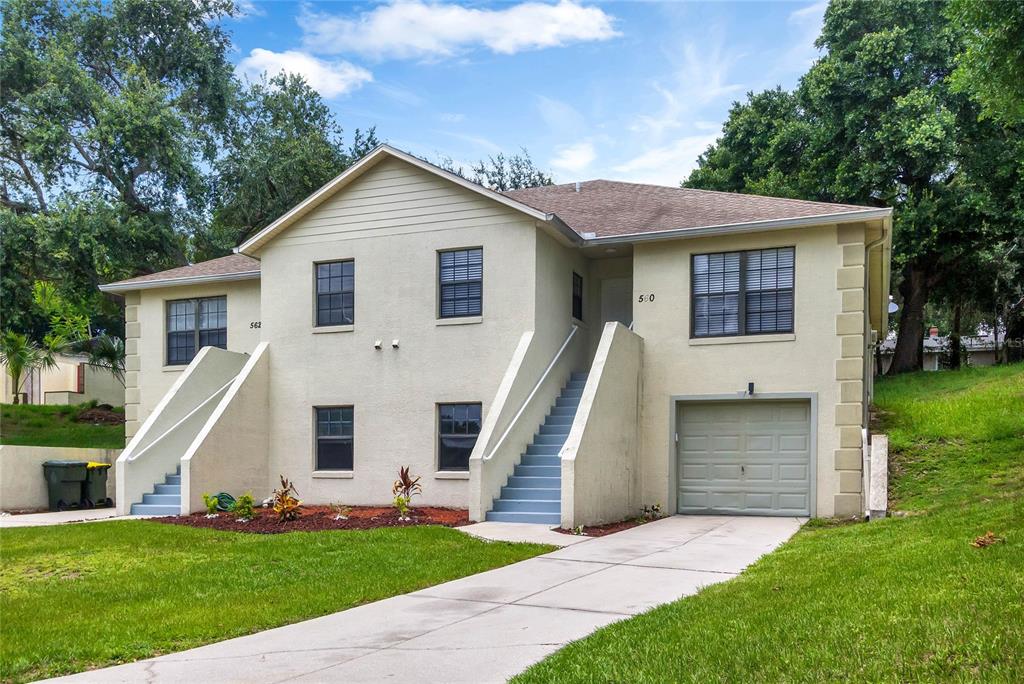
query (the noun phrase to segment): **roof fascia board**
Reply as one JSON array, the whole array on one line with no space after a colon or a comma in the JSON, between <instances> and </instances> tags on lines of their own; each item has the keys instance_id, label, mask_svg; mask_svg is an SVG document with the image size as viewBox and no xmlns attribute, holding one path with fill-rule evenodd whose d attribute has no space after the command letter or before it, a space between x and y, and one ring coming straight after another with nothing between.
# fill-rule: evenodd
<instances>
[{"instance_id":1,"label":"roof fascia board","mask_svg":"<svg viewBox=\"0 0 1024 684\"><path fill-rule=\"evenodd\" d=\"M382 144L308 197L261 231L233 250L237 253L242 253L251 256L278 233L318 206L337 191L360 176L386 156L397 158L416 167L529 216L535 219L549 223L555 221L562 222L553 214L545 213L479 185L418 158L389 146Z\"/></svg>"},{"instance_id":2,"label":"roof fascia board","mask_svg":"<svg viewBox=\"0 0 1024 684\"><path fill-rule=\"evenodd\" d=\"M795 218L777 219L669 230L654 232L600 237L584 239L583 247L603 245L679 239L796 228L816 225L848 223L883 219L891 217L892 208L879 208Z\"/></svg>"},{"instance_id":3,"label":"roof fascia board","mask_svg":"<svg viewBox=\"0 0 1024 684\"><path fill-rule=\"evenodd\" d=\"M261 278L261 272L257 270L225 274L218 274L154 280L131 283L113 283L99 286L100 291L112 293L125 292L139 290L202 284L208 283L236 281L256 279Z\"/></svg>"}]
</instances>

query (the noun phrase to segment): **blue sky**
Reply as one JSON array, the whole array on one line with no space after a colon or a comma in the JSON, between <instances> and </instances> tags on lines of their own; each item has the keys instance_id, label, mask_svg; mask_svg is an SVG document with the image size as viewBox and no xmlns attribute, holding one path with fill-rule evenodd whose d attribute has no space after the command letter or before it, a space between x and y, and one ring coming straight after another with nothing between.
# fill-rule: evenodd
<instances>
[{"instance_id":1,"label":"blue sky","mask_svg":"<svg viewBox=\"0 0 1024 684\"><path fill-rule=\"evenodd\" d=\"M821 25L825 2L632 2L588 3L571 0L488 3L440 3L418 0L377 3L263 1L242 2L243 16L230 22L236 49L233 59L241 76L286 70L302 73L330 104L345 131L377 125L378 135L397 147L434 161L443 155L465 164L490 154L526 147L539 166L553 173L557 182L605 178L675 186L692 169L699 154L717 137L731 103L746 93L780 85L791 89L818 54L813 44Z\"/></svg>"}]
</instances>

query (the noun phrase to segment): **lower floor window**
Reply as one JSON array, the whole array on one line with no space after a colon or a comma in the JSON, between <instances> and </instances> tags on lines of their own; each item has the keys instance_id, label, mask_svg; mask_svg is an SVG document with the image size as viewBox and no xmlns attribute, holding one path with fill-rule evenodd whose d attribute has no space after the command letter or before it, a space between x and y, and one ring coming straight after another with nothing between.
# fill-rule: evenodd
<instances>
[{"instance_id":1,"label":"lower floor window","mask_svg":"<svg viewBox=\"0 0 1024 684\"><path fill-rule=\"evenodd\" d=\"M316 408L316 470L353 470L353 407L324 407Z\"/></svg>"},{"instance_id":2,"label":"lower floor window","mask_svg":"<svg viewBox=\"0 0 1024 684\"><path fill-rule=\"evenodd\" d=\"M469 404L440 404L438 408L439 444L439 469L443 471L468 471L470 455L474 447L481 428L481 403Z\"/></svg>"}]
</instances>

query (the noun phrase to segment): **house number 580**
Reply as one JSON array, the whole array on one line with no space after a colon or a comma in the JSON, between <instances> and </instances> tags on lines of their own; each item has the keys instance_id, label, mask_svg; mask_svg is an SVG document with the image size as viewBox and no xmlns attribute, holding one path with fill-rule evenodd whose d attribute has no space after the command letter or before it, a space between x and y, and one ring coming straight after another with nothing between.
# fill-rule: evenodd
<instances>
[{"instance_id":1,"label":"house number 580","mask_svg":"<svg viewBox=\"0 0 1024 684\"><path fill-rule=\"evenodd\" d=\"M643 294L639 295L638 302L642 303L645 302L651 302L655 301L655 296L654 292L649 294Z\"/></svg>"}]
</instances>

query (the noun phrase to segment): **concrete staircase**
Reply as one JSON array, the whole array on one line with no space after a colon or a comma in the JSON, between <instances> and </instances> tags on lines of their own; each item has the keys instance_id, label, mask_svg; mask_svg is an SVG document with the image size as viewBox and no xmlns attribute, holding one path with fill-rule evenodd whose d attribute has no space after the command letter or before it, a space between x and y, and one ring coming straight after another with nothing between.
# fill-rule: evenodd
<instances>
[{"instance_id":1,"label":"concrete staircase","mask_svg":"<svg viewBox=\"0 0 1024 684\"><path fill-rule=\"evenodd\" d=\"M177 467L175 474L167 474L163 484L155 484L153 493L145 493L141 503L131 503L131 515L167 516L180 514L181 494L181 485L180 466Z\"/></svg>"},{"instance_id":2,"label":"concrete staircase","mask_svg":"<svg viewBox=\"0 0 1024 684\"><path fill-rule=\"evenodd\" d=\"M587 373L573 373L525 453L502 489L500 497L493 500L493 509L486 513L486 520L493 521L548 524L557 526L560 522L561 468L558 455L570 431L587 378Z\"/></svg>"}]
</instances>

